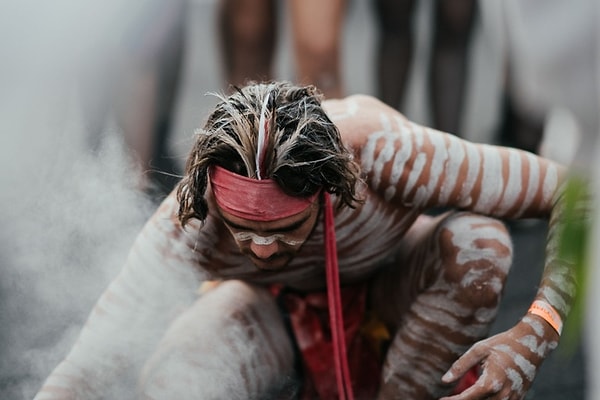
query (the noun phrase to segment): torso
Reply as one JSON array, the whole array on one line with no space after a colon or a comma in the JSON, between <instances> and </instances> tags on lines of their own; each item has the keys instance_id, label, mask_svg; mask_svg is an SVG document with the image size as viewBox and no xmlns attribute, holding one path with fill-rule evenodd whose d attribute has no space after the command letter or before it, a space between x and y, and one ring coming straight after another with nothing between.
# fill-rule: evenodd
<instances>
[{"instance_id":1,"label":"torso","mask_svg":"<svg viewBox=\"0 0 600 400\"><path fill-rule=\"evenodd\" d=\"M218 217L210 214L201 230L197 225L187 228L190 247L194 248L200 268L209 272L211 279L240 279L260 284L281 283L300 290L315 290L325 288L325 273L323 223L320 217L314 230L297 255L288 266L277 272L267 272L258 270L246 256L240 253L230 234ZM339 268L342 284L355 282L371 275L393 257L399 247L402 236L419 215L411 210L393 208L372 196L368 196L366 202L355 209L344 209L336 214L335 219Z\"/></svg>"},{"instance_id":2,"label":"torso","mask_svg":"<svg viewBox=\"0 0 600 400\"><path fill-rule=\"evenodd\" d=\"M335 218L340 273L342 285L363 280L397 254L405 233L427 207L459 208L496 217L547 217L552 207L552 197L563 171L557 165L519 151L469 143L410 122L395 110L369 96L352 96L341 100L332 100L322 103L325 109L340 131L344 142L360 165L365 179L364 202L355 209L344 209L336 213ZM191 226L184 246L193 251L193 255L187 253L201 269L208 272L215 279L241 279L262 284L279 283L306 290L322 289L325 285L324 246L322 221L318 222L313 232L290 264L278 272L266 272L258 270L247 257L241 254L228 231L214 214L208 217L205 226ZM176 221L176 204L172 204L167 211Z\"/></svg>"}]
</instances>

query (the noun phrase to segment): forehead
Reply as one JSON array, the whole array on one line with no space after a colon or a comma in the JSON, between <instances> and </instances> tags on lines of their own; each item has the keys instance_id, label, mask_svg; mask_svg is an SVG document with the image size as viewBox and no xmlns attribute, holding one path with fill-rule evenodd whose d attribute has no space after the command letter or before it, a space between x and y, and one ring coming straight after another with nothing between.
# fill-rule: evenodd
<instances>
[{"instance_id":1,"label":"forehead","mask_svg":"<svg viewBox=\"0 0 600 400\"><path fill-rule=\"evenodd\" d=\"M311 204L304 210L291 216L285 218L268 221L257 221L238 217L227 212L217 206L219 214L224 222L231 227L241 230L271 232L283 231L296 229L303 225L318 209Z\"/></svg>"}]
</instances>

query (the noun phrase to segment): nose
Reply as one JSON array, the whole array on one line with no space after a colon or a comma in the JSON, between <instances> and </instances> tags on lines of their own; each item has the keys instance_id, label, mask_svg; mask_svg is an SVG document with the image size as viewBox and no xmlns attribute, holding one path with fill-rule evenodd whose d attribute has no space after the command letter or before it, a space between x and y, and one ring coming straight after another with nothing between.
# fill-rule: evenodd
<instances>
[{"instance_id":1,"label":"nose","mask_svg":"<svg viewBox=\"0 0 600 400\"><path fill-rule=\"evenodd\" d=\"M251 240L250 248L252 252L257 258L262 259L267 259L278 252L278 245L277 240L269 244L258 244Z\"/></svg>"}]
</instances>

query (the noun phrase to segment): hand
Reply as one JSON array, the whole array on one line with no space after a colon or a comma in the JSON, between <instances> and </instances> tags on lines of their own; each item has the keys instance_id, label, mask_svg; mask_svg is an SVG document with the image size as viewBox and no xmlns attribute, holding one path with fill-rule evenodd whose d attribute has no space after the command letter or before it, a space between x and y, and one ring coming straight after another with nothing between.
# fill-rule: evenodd
<instances>
[{"instance_id":1,"label":"hand","mask_svg":"<svg viewBox=\"0 0 600 400\"><path fill-rule=\"evenodd\" d=\"M538 369L545 357L558 345L558 334L542 319L533 315L527 315L514 327L507 331L476 343L462 356L457 360L442 378L445 383L450 383L456 381L473 366L480 364L482 372L478 380L470 387L461 393L453 396L445 397L439 400L465 400L488 399L516 400L523 399L534 379Z\"/></svg>"}]
</instances>

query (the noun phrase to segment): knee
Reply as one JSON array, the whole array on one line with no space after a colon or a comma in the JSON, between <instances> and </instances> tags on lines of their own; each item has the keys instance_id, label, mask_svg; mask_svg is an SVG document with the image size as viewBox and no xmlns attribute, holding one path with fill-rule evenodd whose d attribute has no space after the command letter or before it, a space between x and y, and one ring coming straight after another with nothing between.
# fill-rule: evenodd
<instances>
[{"instance_id":1,"label":"knee","mask_svg":"<svg viewBox=\"0 0 600 400\"><path fill-rule=\"evenodd\" d=\"M513 250L509 233L504 224L497 220L471 214L462 213L449 217L441 226L439 232L439 242L441 258L443 267L442 272L443 280L452 287L458 301L466 306L481 308L494 308L498 305L512 261Z\"/></svg>"}]
</instances>

